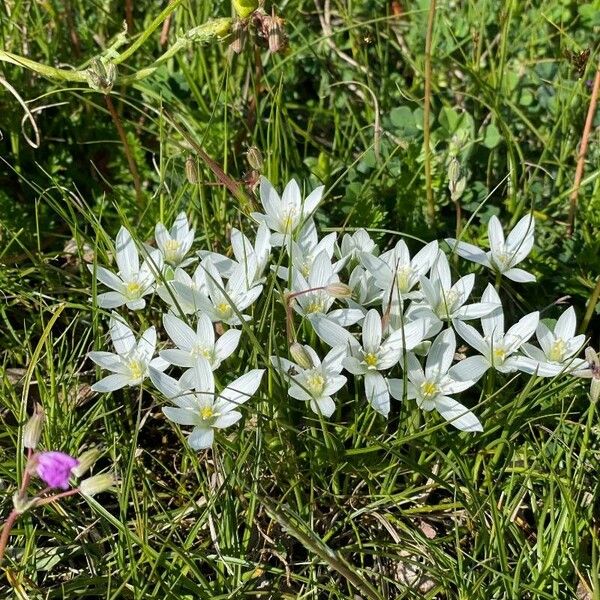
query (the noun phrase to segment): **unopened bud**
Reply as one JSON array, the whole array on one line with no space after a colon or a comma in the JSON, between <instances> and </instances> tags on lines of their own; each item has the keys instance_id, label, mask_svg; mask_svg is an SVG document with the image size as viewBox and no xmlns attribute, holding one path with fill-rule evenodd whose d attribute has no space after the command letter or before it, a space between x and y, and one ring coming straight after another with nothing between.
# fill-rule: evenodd
<instances>
[{"instance_id":1,"label":"unopened bud","mask_svg":"<svg viewBox=\"0 0 600 600\"><path fill-rule=\"evenodd\" d=\"M341 299L352 298L352 292L351 288L347 285L338 281L337 283L333 283L326 286L326 292L331 296L335 298Z\"/></svg>"},{"instance_id":2,"label":"unopened bud","mask_svg":"<svg viewBox=\"0 0 600 600\"><path fill-rule=\"evenodd\" d=\"M459 161L455 157L450 162L448 169L448 179L451 186L457 182L461 174L461 170Z\"/></svg>"},{"instance_id":3,"label":"unopened bud","mask_svg":"<svg viewBox=\"0 0 600 600\"><path fill-rule=\"evenodd\" d=\"M273 16L265 18L266 31L269 49L271 53L276 53L284 49L287 43L287 39L284 28L284 21L282 18L278 17L273 14Z\"/></svg>"},{"instance_id":4,"label":"unopened bud","mask_svg":"<svg viewBox=\"0 0 600 600\"><path fill-rule=\"evenodd\" d=\"M257 171L262 171L264 165L263 160L262 154L258 148L253 146L248 149L246 154L248 162L251 168Z\"/></svg>"},{"instance_id":5,"label":"unopened bud","mask_svg":"<svg viewBox=\"0 0 600 600\"><path fill-rule=\"evenodd\" d=\"M36 404L33 414L25 425L23 435L23 447L34 450L37 446L40 439L43 427L45 416L42 406L38 404Z\"/></svg>"},{"instance_id":6,"label":"unopened bud","mask_svg":"<svg viewBox=\"0 0 600 600\"><path fill-rule=\"evenodd\" d=\"M466 179L467 178L463 177L457 181L455 185L451 190L451 198L454 202L458 201L464 192L466 185Z\"/></svg>"},{"instance_id":7,"label":"unopened bud","mask_svg":"<svg viewBox=\"0 0 600 600\"><path fill-rule=\"evenodd\" d=\"M71 472L78 478L85 474L95 463L101 454L101 452L99 449L94 447L83 452L78 458L79 463Z\"/></svg>"},{"instance_id":8,"label":"unopened bud","mask_svg":"<svg viewBox=\"0 0 600 600\"><path fill-rule=\"evenodd\" d=\"M239 54L243 51L247 38L248 33L246 21L235 21L232 26L232 41L230 44L230 48L234 53Z\"/></svg>"},{"instance_id":9,"label":"unopened bud","mask_svg":"<svg viewBox=\"0 0 600 600\"><path fill-rule=\"evenodd\" d=\"M185 174L187 179L190 184L198 184L198 174L196 164L196 162L192 156L189 156L185 162Z\"/></svg>"},{"instance_id":10,"label":"unopened bud","mask_svg":"<svg viewBox=\"0 0 600 600\"><path fill-rule=\"evenodd\" d=\"M80 493L85 496L91 497L97 494L108 491L116 485L117 481L113 473L102 473L86 479L79 483L79 487Z\"/></svg>"},{"instance_id":11,"label":"unopened bud","mask_svg":"<svg viewBox=\"0 0 600 600\"><path fill-rule=\"evenodd\" d=\"M112 63L108 62L106 64L99 59L93 59L90 67L84 72L89 86L96 91L106 94L110 93L116 80L117 74L116 66Z\"/></svg>"},{"instance_id":12,"label":"unopened bud","mask_svg":"<svg viewBox=\"0 0 600 600\"><path fill-rule=\"evenodd\" d=\"M313 362L310 356L306 350L301 344L295 342L289 347L290 354L295 362L301 367L305 369L309 369L313 367Z\"/></svg>"}]
</instances>

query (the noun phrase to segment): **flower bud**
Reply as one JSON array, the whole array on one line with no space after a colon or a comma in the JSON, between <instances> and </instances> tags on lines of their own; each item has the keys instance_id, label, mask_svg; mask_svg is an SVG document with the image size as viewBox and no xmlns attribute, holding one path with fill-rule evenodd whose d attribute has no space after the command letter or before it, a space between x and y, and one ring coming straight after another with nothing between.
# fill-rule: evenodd
<instances>
[{"instance_id":1,"label":"flower bud","mask_svg":"<svg viewBox=\"0 0 600 600\"><path fill-rule=\"evenodd\" d=\"M196 164L196 162L192 156L189 156L185 162L185 174L187 179L190 184L198 184L198 174Z\"/></svg>"},{"instance_id":2,"label":"flower bud","mask_svg":"<svg viewBox=\"0 0 600 600\"><path fill-rule=\"evenodd\" d=\"M93 59L90 67L84 72L89 86L96 91L106 94L110 93L116 80L117 72L116 66L112 63L109 62L105 64L99 58Z\"/></svg>"},{"instance_id":3,"label":"flower bud","mask_svg":"<svg viewBox=\"0 0 600 600\"><path fill-rule=\"evenodd\" d=\"M80 493L85 496L91 497L97 494L108 491L116 485L117 481L113 473L102 473L83 480L79 485Z\"/></svg>"},{"instance_id":4,"label":"flower bud","mask_svg":"<svg viewBox=\"0 0 600 600\"><path fill-rule=\"evenodd\" d=\"M448 169L448 179L451 185L456 183L460 177L461 171L460 165L459 161L454 157L450 162Z\"/></svg>"},{"instance_id":5,"label":"flower bud","mask_svg":"<svg viewBox=\"0 0 600 600\"><path fill-rule=\"evenodd\" d=\"M98 448L94 447L87 450L78 457L79 465L72 469L72 473L78 478L85 474L93 465L97 460L101 454L101 452Z\"/></svg>"},{"instance_id":6,"label":"flower bud","mask_svg":"<svg viewBox=\"0 0 600 600\"><path fill-rule=\"evenodd\" d=\"M25 425L23 435L23 444L24 448L35 449L40 439L45 418L45 414L41 405L36 404L33 414Z\"/></svg>"},{"instance_id":7,"label":"flower bud","mask_svg":"<svg viewBox=\"0 0 600 600\"><path fill-rule=\"evenodd\" d=\"M351 298L352 294L351 288L347 285L338 281L337 283L333 283L326 286L326 292L331 296L338 299Z\"/></svg>"},{"instance_id":8,"label":"flower bud","mask_svg":"<svg viewBox=\"0 0 600 600\"><path fill-rule=\"evenodd\" d=\"M311 357L303 346L297 342L295 342L289 347L290 354L295 362L301 367L305 369L309 369L314 366Z\"/></svg>"},{"instance_id":9,"label":"flower bud","mask_svg":"<svg viewBox=\"0 0 600 600\"><path fill-rule=\"evenodd\" d=\"M284 28L284 21L282 18L278 17L273 14L273 16L265 18L266 26L266 30L269 49L270 53L275 53L284 49L287 43L287 39Z\"/></svg>"},{"instance_id":10,"label":"flower bud","mask_svg":"<svg viewBox=\"0 0 600 600\"><path fill-rule=\"evenodd\" d=\"M248 162L251 168L257 171L262 171L264 165L263 160L262 154L258 148L253 146L248 149L246 154Z\"/></svg>"},{"instance_id":11,"label":"flower bud","mask_svg":"<svg viewBox=\"0 0 600 600\"><path fill-rule=\"evenodd\" d=\"M248 33L247 26L247 22L243 21L235 21L232 26L232 41L230 44L230 48L234 53L239 54L243 51L247 38Z\"/></svg>"}]
</instances>

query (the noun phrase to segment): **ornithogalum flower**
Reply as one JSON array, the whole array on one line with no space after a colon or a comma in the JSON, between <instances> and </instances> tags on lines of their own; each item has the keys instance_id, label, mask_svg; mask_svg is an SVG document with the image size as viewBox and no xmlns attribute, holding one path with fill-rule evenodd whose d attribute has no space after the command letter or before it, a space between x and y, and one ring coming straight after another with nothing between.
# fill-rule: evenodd
<instances>
[{"instance_id":1,"label":"ornithogalum flower","mask_svg":"<svg viewBox=\"0 0 600 600\"><path fill-rule=\"evenodd\" d=\"M423 302L419 304L413 304L412 309L415 315L419 314L423 308L431 310L437 318L444 320L467 320L479 318L490 313L500 305L489 302L466 303L475 283L475 275L472 273L462 277L452 284L450 268L445 253L439 252L438 257L431 270L430 278L421 277L421 291L423 295Z\"/></svg>"},{"instance_id":2,"label":"ornithogalum flower","mask_svg":"<svg viewBox=\"0 0 600 600\"><path fill-rule=\"evenodd\" d=\"M126 386L139 386L148 375L148 369L150 365L159 370L163 370L169 365L162 359L153 357L156 346L156 331L154 327L147 328L137 342L131 329L113 312L110 322L109 331L116 353L101 351L93 351L88 354L89 358L101 367L113 372L90 387L94 391L103 393L117 390Z\"/></svg>"},{"instance_id":3,"label":"ornithogalum flower","mask_svg":"<svg viewBox=\"0 0 600 600\"><path fill-rule=\"evenodd\" d=\"M155 228L155 237L157 245L163 256L164 262L174 267L184 267L192 261L186 257L192 247L195 230L190 228L185 212L180 212L177 216L173 225L169 232L163 223L158 223Z\"/></svg>"},{"instance_id":4,"label":"ornithogalum flower","mask_svg":"<svg viewBox=\"0 0 600 600\"><path fill-rule=\"evenodd\" d=\"M282 246L286 239L294 238L299 229L315 210L322 197L324 186L318 186L303 202L299 186L293 178L286 186L281 197L269 181L261 176L260 189L260 197L265 213L252 212L252 217L260 223L265 223L272 233L270 242L272 246Z\"/></svg>"},{"instance_id":5,"label":"ornithogalum flower","mask_svg":"<svg viewBox=\"0 0 600 600\"><path fill-rule=\"evenodd\" d=\"M326 251L321 251L314 260L309 276L305 278L296 268L292 268L292 287L291 292L294 301L292 305L295 311L306 317L317 314L325 315L328 319L341 325L348 326L354 324L363 318L363 311L351 308L330 310L336 296L326 289L340 283L339 277L335 271L330 258Z\"/></svg>"},{"instance_id":6,"label":"ornithogalum flower","mask_svg":"<svg viewBox=\"0 0 600 600\"><path fill-rule=\"evenodd\" d=\"M199 266L205 270L206 291L196 290L187 286L173 284L174 289L180 294L186 305L196 306L200 312L204 313L214 322L222 322L231 326L241 325L241 319L248 320L250 317L241 313L257 300L263 289L262 285L253 285L254 275L247 272L246 265L237 263L226 285L211 258L205 258Z\"/></svg>"},{"instance_id":7,"label":"ornithogalum flower","mask_svg":"<svg viewBox=\"0 0 600 600\"><path fill-rule=\"evenodd\" d=\"M469 378L474 377L475 373L482 375L490 367L504 373L529 369L530 361L516 352L530 339L537 327L539 320L539 312L535 311L523 317L505 333L504 315L499 296L492 285L488 285L482 297L483 302L496 304L500 307L481 319L483 331L483 336L473 327L459 320L453 322L456 332L472 347L482 355L468 358Z\"/></svg>"},{"instance_id":8,"label":"ornithogalum flower","mask_svg":"<svg viewBox=\"0 0 600 600\"><path fill-rule=\"evenodd\" d=\"M552 330L542 322L537 325L536 336L540 345L541 349L527 343L523 344L523 352L531 359L529 370L526 362L520 369L529 373L535 373L540 376L552 377L564 372L570 372L585 368L585 361L576 357L585 344L585 334L576 335L576 317L574 307L569 307L558 319Z\"/></svg>"},{"instance_id":9,"label":"ornithogalum flower","mask_svg":"<svg viewBox=\"0 0 600 600\"><path fill-rule=\"evenodd\" d=\"M116 261L119 269L117 274L101 266L96 266L95 270L96 276L100 282L113 290L113 291L97 295L97 304L102 308L115 308L125 305L132 310L144 309L146 303L143 297L154 291L155 277L163 268L163 258L161 252L157 249L149 253L147 258L140 264L138 251L130 233L122 226L116 238ZM93 265L88 265L89 270L94 273Z\"/></svg>"},{"instance_id":10,"label":"ornithogalum flower","mask_svg":"<svg viewBox=\"0 0 600 600\"><path fill-rule=\"evenodd\" d=\"M65 490L69 488L69 480L72 472L79 464L78 460L65 453L56 451L48 451L34 454L30 460L30 468L48 487L56 489L57 488Z\"/></svg>"},{"instance_id":11,"label":"ornithogalum flower","mask_svg":"<svg viewBox=\"0 0 600 600\"><path fill-rule=\"evenodd\" d=\"M291 383L288 393L292 398L309 402L311 410L317 414L321 414L326 417L330 417L335 410L335 403L332 396L344 386L347 380L345 376L341 375L342 368L342 360L346 355L346 347L335 347L328 353L322 361L310 346L306 345L302 347L307 363L303 366L283 358L271 356L271 362Z\"/></svg>"},{"instance_id":12,"label":"ornithogalum flower","mask_svg":"<svg viewBox=\"0 0 600 600\"><path fill-rule=\"evenodd\" d=\"M450 238L446 240L452 250L454 250L462 257L473 262L483 265L499 273L516 282L535 282L535 276L515 266L524 260L529 254L533 246L535 222L531 215L526 215L517 224L505 240L503 230L499 220L496 216L492 216L488 224L488 235L490 249L487 253L476 246Z\"/></svg>"},{"instance_id":13,"label":"ornithogalum flower","mask_svg":"<svg viewBox=\"0 0 600 600\"><path fill-rule=\"evenodd\" d=\"M393 379L389 381L390 392L393 397L401 401L404 397L416 400L418 406L425 411L437 410L441 416L457 428L464 431L482 431L481 424L475 415L467 408L449 396L473 386L476 380L464 378L464 371L462 380L457 379L452 364L456 349L456 340L454 332L450 329L445 329L433 342L426 360L425 370L415 355L410 352L407 356L406 381L401 379Z\"/></svg>"},{"instance_id":14,"label":"ornithogalum flower","mask_svg":"<svg viewBox=\"0 0 600 600\"><path fill-rule=\"evenodd\" d=\"M367 231L361 228L356 230L353 234L345 233L342 239L340 247L340 253L342 258L346 258L350 260L359 260L361 255L365 253L372 255L378 255L378 248L367 232Z\"/></svg>"},{"instance_id":15,"label":"ornithogalum flower","mask_svg":"<svg viewBox=\"0 0 600 600\"><path fill-rule=\"evenodd\" d=\"M320 315L313 315L311 322L319 337L326 343L335 348L340 346L346 348L348 356L343 359L342 363L345 369L354 375L364 375L365 392L368 401L376 411L384 416L388 415L390 408L387 380L380 372L389 370L399 362L404 351L410 350L422 342L430 330L431 324L428 319L419 319L392 333L383 340L383 328L381 318L377 310L372 309L367 312L362 329L362 345L345 329Z\"/></svg>"},{"instance_id":16,"label":"ornithogalum flower","mask_svg":"<svg viewBox=\"0 0 600 600\"><path fill-rule=\"evenodd\" d=\"M384 253L379 257L366 253L361 254L361 259L365 267L373 276L377 285L383 290L384 302L388 302L391 297L410 298L420 297L419 292L413 292L414 287L419 283L421 277L427 274L435 261L438 254L438 242L434 241L427 244L411 259L407 244L401 239L392 250Z\"/></svg>"},{"instance_id":17,"label":"ornithogalum flower","mask_svg":"<svg viewBox=\"0 0 600 600\"><path fill-rule=\"evenodd\" d=\"M181 425L194 426L187 441L195 451L211 447L214 440L214 430L228 427L238 421L242 415L237 408L251 397L259 387L264 371L260 369L251 370L234 381L220 392L216 391L212 369L208 361L201 357L196 362L192 372L188 370L179 381L150 367L151 380L160 392L174 403L175 407L167 406L163 408L164 415L172 421Z\"/></svg>"},{"instance_id":18,"label":"ornithogalum flower","mask_svg":"<svg viewBox=\"0 0 600 600\"><path fill-rule=\"evenodd\" d=\"M167 349L160 352L160 356L169 364L185 368L192 368L199 357L207 359L213 370L219 367L222 362L234 352L238 345L241 332L235 329L228 329L215 343L215 333L212 321L206 314L199 314L195 331L188 324L171 314L165 314L162 319L166 332L178 348L172 349Z\"/></svg>"},{"instance_id":19,"label":"ornithogalum flower","mask_svg":"<svg viewBox=\"0 0 600 600\"><path fill-rule=\"evenodd\" d=\"M175 268L173 279L158 286L156 291L158 296L171 307L171 311L175 314L183 314L190 315L199 311L200 307L195 301L194 292L207 293L206 276L205 266L199 264L191 277L181 268Z\"/></svg>"}]
</instances>

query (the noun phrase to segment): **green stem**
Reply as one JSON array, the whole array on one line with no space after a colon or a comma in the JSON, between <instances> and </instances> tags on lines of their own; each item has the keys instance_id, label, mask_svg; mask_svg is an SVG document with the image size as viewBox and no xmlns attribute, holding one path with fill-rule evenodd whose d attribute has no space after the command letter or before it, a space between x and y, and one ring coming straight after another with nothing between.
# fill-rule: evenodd
<instances>
[{"instance_id":1,"label":"green stem","mask_svg":"<svg viewBox=\"0 0 600 600\"><path fill-rule=\"evenodd\" d=\"M423 121L424 143L424 163L426 183L427 205L427 211L426 213L428 225L433 225L435 218L435 207L432 184L431 156L430 147L430 111L431 89L431 50L436 8L436 0L430 0L425 46L425 91Z\"/></svg>"}]
</instances>

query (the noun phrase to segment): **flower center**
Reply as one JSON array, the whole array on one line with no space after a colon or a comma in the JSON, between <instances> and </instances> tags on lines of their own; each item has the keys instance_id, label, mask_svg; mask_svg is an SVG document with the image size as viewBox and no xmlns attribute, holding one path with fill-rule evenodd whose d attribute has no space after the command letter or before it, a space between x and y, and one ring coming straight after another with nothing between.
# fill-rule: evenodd
<instances>
[{"instance_id":1,"label":"flower center","mask_svg":"<svg viewBox=\"0 0 600 600\"><path fill-rule=\"evenodd\" d=\"M226 302L220 302L216 307L216 309L219 314L222 318L226 319L232 316L233 311L230 305Z\"/></svg>"},{"instance_id":2,"label":"flower center","mask_svg":"<svg viewBox=\"0 0 600 600\"><path fill-rule=\"evenodd\" d=\"M125 296L130 300L139 299L141 295L142 287L140 283L136 281L131 281L126 284Z\"/></svg>"},{"instance_id":3,"label":"flower center","mask_svg":"<svg viewBox=\"0 0 600 600\"><path fill-rule=\"evenodd\" d=\"M420 389L424 399L429 400L433 398L439 394L440 389L436 382L426 380L421 384Z\"/></svg>"},{"instance_id":4,"label":"flower center","mask_svg":"<svg viewBox=\"0 0 600 600\"><path fill-rule=\"evenodd\" d=\"M512 257L512 255L504 251L493 256L494 261L500 270L505 270L509 268Z\"/></svg>"},{"instance_id":5,"label":"flower center","mask_svg":"<svg viewBox=\"0 0 600 600\"><path fill-rule=\"evenodd\" d=\"M305 383L306 387L311 394L316 397L320 396L324 390L325 384L325 380L320 372L315 372L308 376Z\"/></svg>"},{"instance_id":6,"label":"flower center","mask_svg":"<svg viewBox=\"0 0 600 600\"><path fill-rule=\"evenodd\" d=\"M144 378L145 369L144 366L140 360L136 359L131 359L128 364L131 380L138 381Z\"/></svg>"},{"instance_id":7,"label":"flower center","mask_svg":"<svg viewBox=\"0 0 600 600\"><path fill-rule=\"evenodd\" d=\"M552 345L548 353L548 357L550 361L557 362L562 362L565 356L567 344L563 339L559 338Z\"/></svg>"},{"instance_id":8,"label":"flower center","mask_svg":"<svg viewBox=\"0 0 600 600\"><path fill-rule=\"evenodd\" d=\"M410 291L410 281L412 273L412 268L408 265L402 265L404 266L399 266L396 272L396 283L399 291L403 293Z\"/></svg>"},{"instance_id":9,"label":"flower center","mask_svg":"<svg viewBox=\"0 0 600 600\"><path fill-rule=\"evenodd\" d=\"M213 408L209 406L206 406L200 409L200 415L202 419L206 421L207 420L211 419L214 415L215 414Z\"/></svg>"},{"instance_id":10,"label":"flower center","mask_svg":"<svg viewBox=\"0 0 600 600\"><path fill-rule=\"evenodd\" d=\"M325 305L322 299L314 299L306 305L305 313L309 314L318 313L324 313Z\"/></svg>"},{"instance_id":11,"label":"flower center","mask_svg":"<svg viewBox=\"0 0 600 600\"><path fill-rule=\"evenodd\" d=\"M195 345L191 350L190 355L195 358L203 357L207 359L212 360L213 356L213 352L212 349L199 345Z\"/></svg>"},{"instance_id":12,"label":"flower center","mask_svg":"<svg viewBox=\"0 0 600 600\"><path fill-rule=\"evenodd\" d=\"M499 346L494 348L492 352L493 362L496 365L501 365L505 361L506 357L506 350L503 346Z\"/></svg>"},{"instance_id":13,"label":"flower center","mask_svg":"<svg viewBox=\"0 0 600 600\"><path fill-rule=\"evenodd\" d=\"M373 369L377 366L378 362L378 358L376 354L372 353L366 353L363 358L364 362L367 366L369 369Z\"/></svg>"},{"instance_id":14,"label":"flower center","mask_svg":"<svg viewBox=\"0 0 600 600\"><path fill-rule=\"evenodd\" d=\"M294 228L296 217L297 212L295 208L291 207L283 214L281 223L283 228L284 232L291 232Z\"/></svg>"},{"instance_id":15,"label":"flower center","mask_svg":"<svg viewBox=\"0 0 600 600\"><path fill-rule=\"evenodd\" d=\"M179 257L179 253L181 245L181 241L174 239L168 239L164 244L163 252L165 256L165 260L170 263L174 263L178 261Z\"/></svg>"},{"instance_id":16,"label":"flower center","mask_svg":"<svg viewBox=\"0 0 600 600\"><path fill-rule=\"evenodd\" d=\"M438 305L435 310L438 317L442 319L447 319L451 318L451 313L453 312L453 308L455 304L458 299L459 295L456 291L452 290L442 291L442 297Z\"/></svg>"}]
</instances>

